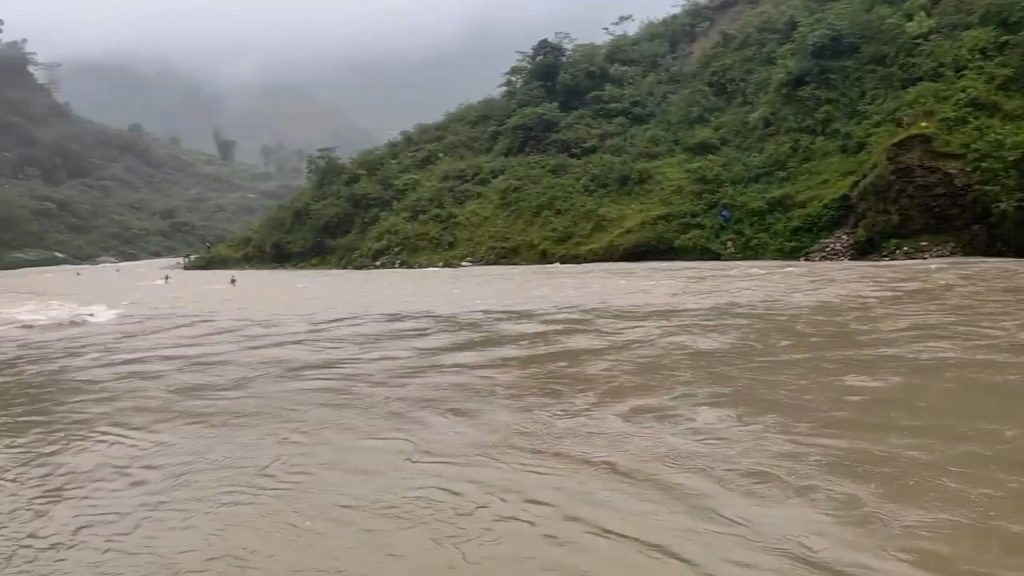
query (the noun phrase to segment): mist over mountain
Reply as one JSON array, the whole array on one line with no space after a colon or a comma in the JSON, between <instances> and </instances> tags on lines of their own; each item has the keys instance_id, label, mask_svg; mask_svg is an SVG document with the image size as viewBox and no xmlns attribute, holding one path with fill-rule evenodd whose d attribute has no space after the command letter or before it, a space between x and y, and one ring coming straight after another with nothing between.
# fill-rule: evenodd
<instances>
[{"instance_id":1,"label":"mist over mountain","mask_svg":"<svg viewBox=\"0 0 1024 576\"><path fill-rule=\"evenodd\" d=\"M668 13L672 0L524 0L514 4L471 0L439 0L426 5L408 0L219 0L214 3L196 0L5 0L0 7L5 42L20 59L0 84L7 108L0 107L0 192L6 209L0 212L0 253L31 249L61 252L81 260L101 254L130 258L176 253L225 236L259 215L302 177L306 153L329 145L344 157L393 137L419 123L432 122L462 104L496 92L504 74L518 57L516 52L559 30L587 40L602 36L602 27L627 12L641 20Z\"/></svg>"},{"instance_id":2,"label":"mist over mountain","mask_svg":"<svg viewBox=\"0 0 1024 576\"><path fill-rule=\"evenodd\" d=\"M580 42L557 32L521 51L499 94L461 106L437 122L423 124L350 159L318 155L307 168L307 186L253 226L199 258L196 268L266 267L385 268L681 260L790 259L824 260L933 258L954 255L1024 258L1024 23L1021 0L935 0L927 3L839 0L698 0L634 30L629 18L618 20L603 43Z\"/></svg>"},{"instance_id":3,"label":"mist over mountain","mask_svg":"<svg viewBox=\"0 0 1024 576\"><path fill-rule=\"evenodd\" d=\"M242 229L299 188L303 172L301 159L275 151L273 170L260 170L234 161L233 154L224 143L216 156L182 148L181 144L146 132L137 126L122 131L85 119L54 98L53 65L40 60L31 48L30 40L7 36L4 19L0 18L0 243L0 269L71 263L101 257L132 259L186 254ZM180 95L201 102L202 98L183 89Z\"/></svg>"},{"instance_id":4,"label":"mist over mountain","mask_svg":"<svg viewBox=\"0 0 1024 576\"><path fill-rule=\"evenodd\" d=\"M286 73L307 85L323 91L345 94L345 106L358 118L381 133L391 136L418 123L434 121L460 104L497 93L504 73L515 63L520 50L555 32L564 31L581 41L591 41L603 37L602 29L623 13L634 13L639 19L669 11L669 2L662 0L644 0L631 7L629 2L619 1L619 6L588 12L581 6L579 11L507 26L497 22L487 22L463 31L458 35L425 51L367 61L348 61L344 60L316 62L307 68L299 66ZM329 74L317 75L318 70L332 70Z\"/></svg>"},{"instance_id":5,"label":"mist over mountain","mask_svg":"<svg viewBox=\"0 0 1024 576\"><path fill-rule=\"evenodd\" d=\"M588 41L601 36L601 28L623 13L632 13L640 20L669 13L673 0L525 0L514 5L472 0L445 0L425 6L405 0L382 0L376 3L318 0L221 0L215 6L192 0L153 0L129 5L113 0L48 0L45 12L37 0L6 0L3 11L13 33L31 37L36 50L47 59L63 62L61 99L85 117L123 128L137 121L154 134L179 137L186 146L213 152L212 127L217 124L230 138L237 139L239 158L256 162L260 145L280 143L294 149L336 145L344 155L377 143L417 123L433 121L458 105L496 92L502 74L517 58L516 51L560 30ZM62 3L75 10L75 21L50 16ZM188 42L182 42L181 30L188 30Z\"/></svg>"},{"instance_id":6,"label":"mist over mountain","mask_svg":"<svg viewBox=\"0 0 1024 576\"><path fill-rule=\"evenodd\" d=\"M139 122L146 131L162 136L178 138L185 147L215 152L212 130L217 127L227 136L238 141L238 158L257 163L261 146L279 144L292 149L311 150L322 147L337 147L340 154L348 155L380 141L376 135L352 119L336 99L319 95L299 83L226 86L168 65L160 66L110 61L73 60L63 63L60 73L60 98L69 103L76 112L95 121L122 128Z\"/></svg>"}]
</instances>

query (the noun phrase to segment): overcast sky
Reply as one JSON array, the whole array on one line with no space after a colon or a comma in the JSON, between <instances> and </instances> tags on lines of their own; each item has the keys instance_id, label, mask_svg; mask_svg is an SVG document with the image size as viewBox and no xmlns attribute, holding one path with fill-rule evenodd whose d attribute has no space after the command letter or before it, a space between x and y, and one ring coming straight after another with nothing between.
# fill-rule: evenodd
<instances>
[{"instance_id":1,"label":"overcast sky","mask_svg":"<svg viewBox=\"0 0 1024 576\"><path fill-rule=\"evenodd\" d=\"M380 134L390 134L419 122L434 120L460 103L495 93L503 72L516 60L515 51L528 49L537 40L563 30L583 40L601 38L601 28L627 12L641 20L668 14L679 0L281 0L0 0L0 18L5 19L7 38L25 37L42 59L70 63L92 60L164 65L169 64L201 79L207 88L243 91L268 82L304 87L343 105L351 117ZM134 97L115 90L86 86L101 101ZM95 102L77 101L73 89L68 96L79 110L90 110ZM114 106L138 107L140 103L117 101Z\"/></svg>"},{"instance_id":2,"label":"overcast sky","mask_svg":"<svg viewBox=\"0 0 1024 576\"><path fill-rule=\"evenodd\" d=\"M232 66L251 66L258 63L314 57L329 51L334 59L358 61L400 57L455 42L473 27L525 28L550 32L563 29L581 36L599 32L601 25L628 11L642 18L668 13L672 0L521 0L506 2L490 0L2 0L0 18L6 19L9 37L28 37L33 48L45 57L56 59L127 52L142 57L168 57L206 66L214 60Z\"/></svg>"}]
</instances>

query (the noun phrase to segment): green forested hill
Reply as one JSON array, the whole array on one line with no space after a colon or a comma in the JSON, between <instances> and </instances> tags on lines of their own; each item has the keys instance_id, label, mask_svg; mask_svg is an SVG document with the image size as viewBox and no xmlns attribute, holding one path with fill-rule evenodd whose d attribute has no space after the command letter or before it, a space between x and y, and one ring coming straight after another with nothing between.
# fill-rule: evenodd
<instances>
[{"instance_id":1,"label":"green forested hill","mask_svg":"<svg viewBox=\"0 0 1024 576\"><path fill-rule=\"evenodd\" d=\"M134 258L173 255L202 249L204 242L218 242L255 221L297 189L295 185L273 181L271 176L250 168L225 163L212 156L181 150L171 143L140 132L122 132L80 118L55 100L38 78L45 76L46 65L37 62L23 41L0 41L0 268L49 263L61 260L40 257L40 253L57 251L76 261L103 256Z\"/></svg>"},{"instance_id":2,"label":"green forested hill","mask_svg":"<svg viewBox=\"0 0 1024 576\"><path fill-rule=\"evenodd\" d=\"M502 95L457 109L438 123L420 126L347 162L323 156L311 172L308 187L251 230L215 249L205 266L268 265L379 266L451 263L466 259L497 264L676 258L794 258L837 229L851 227L860 254L876 251L897 240L938 239L955 242L968 254L1024 256L1024 0L719 0L692 3L664 19L644 24L633 34L613 25L604 44L575 44L563 34L536 43L509 72ZM719 218L724 207L733 217Z\"/></svg>"}]
</instances>

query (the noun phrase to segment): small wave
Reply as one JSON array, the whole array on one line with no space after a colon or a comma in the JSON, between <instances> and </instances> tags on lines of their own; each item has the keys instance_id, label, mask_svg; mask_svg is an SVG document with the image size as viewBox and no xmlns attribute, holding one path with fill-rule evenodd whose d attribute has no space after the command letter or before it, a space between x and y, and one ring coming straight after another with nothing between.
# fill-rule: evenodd
<instances>
[{"instance_id":1,"label":"small wave","mask_svg":"<svg viewBox=\"0 0 1024 576\"><path fill-rule=\"evenodd\" d=\"M54 325L69 325L106 322L117 317L123 311L118 309L111 309L102 304L86 306L67 302L50 301L48 302L34 302L11 308L0 308L0 330L10 328L30 328Z\"/></svg>"}]
</instances>

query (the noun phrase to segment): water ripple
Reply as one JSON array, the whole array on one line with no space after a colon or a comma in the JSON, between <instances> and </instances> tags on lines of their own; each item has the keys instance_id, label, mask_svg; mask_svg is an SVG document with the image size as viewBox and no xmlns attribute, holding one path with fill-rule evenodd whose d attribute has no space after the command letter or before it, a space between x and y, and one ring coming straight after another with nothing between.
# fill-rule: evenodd
<instances>
[{"instance_id":1,"label":"water ripple","mask_svg":"<svg viewBox=\"0 0 1024 576\"><path fill-rule=\"evenodd\" d=\"M1006 576L1024 573L1020 544L1024 529L1024 387L1023 267L1014 261L952 260L939 263L843 264L709 263L361 272L242 272L234 290L216 273L179 274L171 284L154 284L163 263L111 268L0 273L0 570L4 575L257 574L643 574Z\"/></svg>"}]
</instances>

